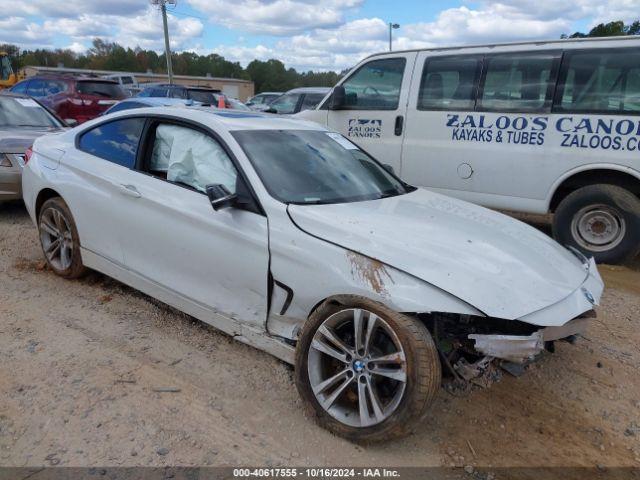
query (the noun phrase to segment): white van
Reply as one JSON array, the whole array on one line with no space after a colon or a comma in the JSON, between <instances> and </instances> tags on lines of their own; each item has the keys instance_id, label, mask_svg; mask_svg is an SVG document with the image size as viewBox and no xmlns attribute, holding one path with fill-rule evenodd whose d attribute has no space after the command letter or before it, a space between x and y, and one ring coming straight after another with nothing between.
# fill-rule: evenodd
<instances>
[{"instance_id":1,"label":"white van","mask_svg":"<svg viewBox=\"0 0 640 480\"><path fill-rule=\"evenodd\" d=\"M405 51L378 54L361 61L335 88L315 110L302 112L296 116L313 120L340 132L384 163L390 164L407 182L493 208L534 213L554 212L553 236L564 245L570 245L601 262L618 263L638 253L640 246L640 38L614 38L565 40Z\"/></svg>"},{"instance_id":2,"label":"white van","mask_svg":"<svg viewBox=\"0 0 640 480\"><path fill-rule=\"evenodd\" d=\"M103 78L114 80L118 82L123 89L130 96L134 96L141 91L140 85L138 83L134 75L130 74L112 74L103 76Z\"/></svg>"}]
</instances>

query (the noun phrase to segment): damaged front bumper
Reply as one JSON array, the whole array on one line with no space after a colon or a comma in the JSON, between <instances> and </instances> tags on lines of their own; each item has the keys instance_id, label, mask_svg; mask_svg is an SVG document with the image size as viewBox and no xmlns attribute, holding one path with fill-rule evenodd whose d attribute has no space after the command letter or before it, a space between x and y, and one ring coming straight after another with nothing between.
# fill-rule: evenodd
<instances>
[{"instance_id":1,"label":"damaged front bumper","mask_svg":"<svg viewBox=\"0 0 640 480\"><path fill-rule=\"evenodd\" d=\"M593 259L585 259L584 264L587 276L583 284L565 299L551 306L518 319L522 322L543 327L529 335L469 334L468 339L475 341L475 350L479 353L486 356L501 359L516 363L524 363L531 360L544 350L546 343L568 338L583 334L586 330L590 319L596 316L593 308L598 305L604 288L604 284ZM574 318L566 323L561 323L567 318Z\"/></svg>"},{"instance_id":2,"label":"damaged front bumper","mask_svg":"<svg viewBox=\"0 0 640 480\"><path fill-rule=\"evenodd\" d=\"M575 336L585 332L590 318L582 317L573 320L560 327L547 327L539 330L528 336L512 335L488 335L472 334L467 337L475 342L475 350L479 353L486 356L505 360L516 363L524 363L533 359L545 349L545 343Z\"/></svg>"}]
</instances>

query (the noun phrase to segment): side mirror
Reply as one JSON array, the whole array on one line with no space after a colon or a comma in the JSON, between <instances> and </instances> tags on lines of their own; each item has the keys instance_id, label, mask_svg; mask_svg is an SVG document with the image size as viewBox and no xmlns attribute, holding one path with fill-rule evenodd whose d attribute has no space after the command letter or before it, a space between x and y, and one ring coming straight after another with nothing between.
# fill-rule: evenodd
<instances>
[{"instance_id":1,"label":"side mirror","mask_svg":"<svg viewBox=\"0 0 640 480\"><path fill-rule=\"evenodd\" d=\"M223 208L228 208L233 206L237 198L237 194L232 194L223 184L219 184L206 185L206 192L213 209L217 211Z\"/></svg>"},{"instance_id":2,"label":"side mirror","mask_svg":"<svg viewBox=\"0 0 640 480\"><path fill-rule=\"evenodd\" d=\"M272 108L267 108L267 109L262 111L265 113L277 114L278 113L276 109Z\"/></svg>"},{"instance_id":3,"label":"side mirror","mask_svg":"<svg viewBox=\"0 0 640 480\"><path fill-rule=\"evenodd\" d=\"M332 95L329 102L329 110L338 110L342 109L345 105L346 101L346 94L344 86L336 86L333 90Z\"/></svg>"},{"instance_id":4,"label":"side mirror","mask_svg":"<svg viewBox=\"0 0 640 480\"><path fill-rule=\"evenodd\" d=\"M70 127L74 127L78 125L78 121L76 119L68 118L63 121Z\"/></svg>"},{"instance_id":5,"label":"side mirror","mask_svg":"<svg viewBox=\"0 0 640 480\"><path fill-rule=\"evenodd\" d=\"M392 165L386 164L382 164L382 167L387 171L390 173L395 175L395 171Z\"/></svg>"}]
</instances>

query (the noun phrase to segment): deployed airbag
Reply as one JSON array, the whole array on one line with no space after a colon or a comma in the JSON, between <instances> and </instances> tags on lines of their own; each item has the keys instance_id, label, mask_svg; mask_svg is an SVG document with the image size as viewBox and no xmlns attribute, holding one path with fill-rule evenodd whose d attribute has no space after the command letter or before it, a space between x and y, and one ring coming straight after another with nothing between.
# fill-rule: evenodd
<instances>
[{"instance_id":1,"label":"deployed airbag","mask_svg":"<svg viewBox=\"0 0 640 480\"><path fill-rule=\"evenodd\" d=\"M202 192L206 192L206 186L212 184L223 184L231 193L235 192L237 172L231 160L218 142L204 133L193 129L172 125L161 125L156 130L156 140L153 151L150 170L167 171L167 180L188 185Z\"/></svg>"}]
</instances>

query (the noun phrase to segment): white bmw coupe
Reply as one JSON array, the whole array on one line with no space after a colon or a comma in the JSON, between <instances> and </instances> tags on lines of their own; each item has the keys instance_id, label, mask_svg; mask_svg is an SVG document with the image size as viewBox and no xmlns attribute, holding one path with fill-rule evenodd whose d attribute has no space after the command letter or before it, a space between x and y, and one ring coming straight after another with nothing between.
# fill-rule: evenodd
<instances>
[{"instance_id":1,"label":"white bmw coupe","mask_svg":"<svg viewBox=\"0 0 640 480\"><path fill-rule=\"evenodd\" d=\"M490 364L529 362L559 339L572 340L585 329L604 288L594 262L562 247L537 230L498 213L408 185L344 137L311 123L260 114L197 108L159 107L120 112L35 141L23 173L23 196L29 212L38 229L44 254L52 271L65 278L76 278L91 267L220 329L240 341L266 351L295 366L297 389L322 426L355 441L378 441L401 435L417 426L441 384L442 370L463 380L480 373Z\"/></svg>"}]
</instances>

